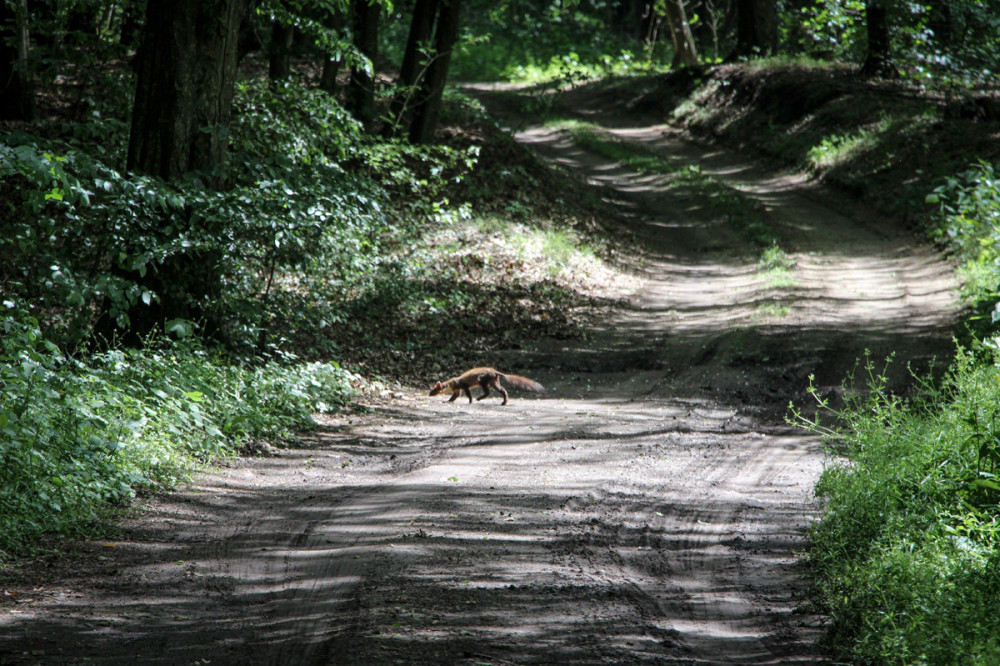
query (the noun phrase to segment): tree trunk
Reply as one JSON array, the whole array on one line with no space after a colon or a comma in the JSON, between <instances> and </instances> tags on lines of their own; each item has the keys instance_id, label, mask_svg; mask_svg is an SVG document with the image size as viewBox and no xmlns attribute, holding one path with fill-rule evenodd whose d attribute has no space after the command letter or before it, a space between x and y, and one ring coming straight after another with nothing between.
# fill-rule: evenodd
<instances>
[{"instance_id":1,"label":"tree trunk","mask_svg":"<svg viewBox=\"0 0 1000 666\"><path fill-rule=\"evenodd\" d=\"M458 34L461 0L442 0L438 15L433 55L426 71L420 93L421 97L414 112L414 117L410 129L410 140L414 143L427 143L431 141L436 128L453 47L457 39Z\"/></svg>"},{"instance_id":2,"label":"tree trunk","mask_svg":"<svg viewBox=\"0 0 1000 666\"><path fill-rule=\"evenodd\" d=\"M318 87L332 96L337 92L337 79L341 68L343 64L343 57L332 58L326 55L323 60L323 67L319 82ZM342 10L336 10L331 12L327 21L327 27L335 31L339 34L342 33L346 20L346 16Z\"/></svg>"},{"instance_id":3,"label":"tree trunk","mask_svg":"<svg viewBox=\"0 0 1000 666\"><path fill-rule=\"evenodd\" d=\"M126 2L124 4L120 32L120 43L131 49L136 48L140 42L142 31L141 15L145 7L141 2Z\"/></svg>"},{"instance_id":4,"label":"tree trunk","mask_svg":"<svg viewBox=\"0 0 1000 666\"><path fill-rule=\"evenodd\" d=\"M29 51L27 21L28 12L26 0L21 0L13 3L0 0L0 119L32 121L34 114L34 98L28 66L29 60Z\"/></svg>"},{"instance_id":5,"label":"tree trunk","mask_svg":"<svg viewBox=\"0 0 1000 666\"><path fill-rule=\"evenodd\" d=\"M126 169L174 180L192 172L200 172L211 187L224 186L223 168L227 152L228 132L236 71L238 34L241 20L250 0L148 0L143 42L137 57L137 82ZM135 342L173 317L202 321L210 335L220 330L220 323L210 311L222 287L217 256L212 251L180 249L142 275L120 267L129 279L157 295L150 305L139 303L130 308L126 342ZM122 333L105 315L102 332Z\"/></svg>"},{"instance_id":6,"label":"tree trunk","mask_svg":"<svg viewBox=\"0 0 1000 666\"><path fill-rule=\"evenodd\" d=\"M221 186L224 180L220 171L227 153L228 131L236 72L238 32L241 18L250 0L149 0L144 35L137 63L137 82L126 168L172 180L192 171L205 171L211 184Z\"/></svg>"},{"instance_id":7,"label":"tree trunk","mask_svg":"<svg viewBox=\"0 0 1000 666\"><path fill-rule=\"evenodd\" d=\"M347 93L347 107L370 132L374 123L375 117L374 91L375 85L375 62L377 58L378 24L380 5L373 0L352 0L352 24L355 46L371 63L370 70L362 65L352 66Z\"/></svg>"},{"instance_id":8,"label":"tree trunk","mask_svg":"<svg viewBox=\"0 0 1000 666\"><path fill-rule=\"evenodd\" d=\"M332 96L336 94L337 88L337 80L341 67L343 63L342 59L336 59L328 57L324 59L320 78L318 83L318 87Z\"/></svg>"},{"instance_id":9,"label":"tree trunk","mask_svg":"<svg viewBox=\"0 0 1000 666\"><path fill-rule=\"evenodd\" d=\"M634 0L634 14L636 35L641 43L646 46L650 46L656 42L661 21L661 17L656 8L656 3L652 0Z\"/></svg>"},{"instance_id":10,"label":"tree trunk","mask_svg":"<svg viewBox=\"0 0 1000 666\"><path fill-rule=\"evenodd\" d=\"M435 20L439 7L439 0L416 0L405 50L398 80L399 89L393 99L390 109L391 124L385 129L387 134L395 134L399 128L407 124L411 115L413 103L419 96L419 89L425 74L428 59L432 58L431 47L431 39Z\"/></svg>"},{"instance_id":11,"label":"tree trunk","mask_svg":"<svg viewBox=\"0 0 1000 666\"><path fill-rule=\"evenodd\" d=\"M777 51L777 14L775 0L737 0L735 7L736 11L736 25L737 37L735 49L731 57L769 56Z\"/></svg>"},{"instance_id":12,"label":"tree trunk","mask_svg":"<svg viewBox=\"0 0 1000 666\"><path fill-rule=\"evenodd\" d=\"M683 0L665 0L665 12L670 30L672 42L674 47L674 55L671 67L673 68L698 64L698 58L695 45L684 7Z\"/></svg>"},{"instance_id":13,"label":"tree trunk","mask_svg":"<svg viewBox=\"0 0 1000 666\"><path fill-rule=\"evenodd\" d=\"M929 26L932 31L934 44L940 48L946 48L952 46L955 42L955 24L951 4L946 2L931 4L931 11L929 21Z\"/></svg>"},{"instance_id":14,"label":"tree trunk","mask_svg":"<svg viewBox=\"0 0 1000 666\"><path fill-rule=\"evenodd\" d=\"M277 21L273 21L269 46L269 80L274 81L285 81L291 76L291 55L295 32L294 26L285 25Z\"/></svg>"},{"instance_id":15,"label":"tree trunk","mask_svg":"<svg viewBox=\"0 0 1000 666\"><path fill-rule=\"evenodd\" d=\"M886 0L865 0L865 13L868 42L866 56L862 69L862 74L869 77L882 76L889 76L893 74L891 58L891 48L886 4Z\"/></svg>"}]
</instances>

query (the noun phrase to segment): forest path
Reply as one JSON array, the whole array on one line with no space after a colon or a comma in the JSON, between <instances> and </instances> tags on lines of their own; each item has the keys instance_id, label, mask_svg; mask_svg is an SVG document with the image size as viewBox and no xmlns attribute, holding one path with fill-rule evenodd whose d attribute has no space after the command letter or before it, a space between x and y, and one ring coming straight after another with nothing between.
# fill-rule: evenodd
<instances>
[{"instance_id":1,"label":"forest path","mask_svg":"<svg viewBox=\"0 0 1000 666\"><path fill-rule=\"evenodd\" d=\"M824 461L819 441L787 427L782 421L789 399L802 400L810 373L830 395L866 348L878 359L895 349L901 361L949 357L954 308L950 269L912 237L792 174L769 172L722 150L696 146L662 126L608 127L615 136L702 171L762 205L767 224L796 265L780 282L762 272L743 232L703 198L580 149L563 130L526 127L517 136L544 156L583 173L618 210L645 250L641 290L578 341L539 341L529 349L486 361L540 380L550 391L542 400L512 390L510 404L429 399L423 386L375 406L371 414L330 417L304 446L267 458L241 459L176 494L150 502L117 542L83 544L79 567L0 618L0 664L56 663L147 664L817 664L820 618L798 610L804 596L804 531L818 508L811 491Z\"/></svg>"}]
</instances>

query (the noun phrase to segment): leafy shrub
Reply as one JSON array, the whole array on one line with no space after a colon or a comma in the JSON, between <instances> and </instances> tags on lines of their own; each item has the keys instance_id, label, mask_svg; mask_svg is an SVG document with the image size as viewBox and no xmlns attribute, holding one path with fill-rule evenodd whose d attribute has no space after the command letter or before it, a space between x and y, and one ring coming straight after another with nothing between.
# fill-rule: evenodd
<instances>
[{"instance_id":1,"label":"leafy shrub","mask_svg":"<svg viewBox=\"0 0 1000 666\"><path fill-rule=\"evenodd\" d=\"M939 220L937 237L947 243L965 263L963 273L966 278L965 290L970 300L976 301L979 315L973 318L988 328L1000 322L1000 232L1000 185L993 165L980 161L965 172L947 180L927 197L928 202L939 206Z\"/></svg>"},{"instance_id":2,"label":"leafy shrub","mask_svg":"<svg viewBox=\"0 0 1000 666\"><path fill-rule=\"evenodd\" d=\"M161 303L171 319L160 324L177 330L191 329L178 318L213 323L213 334L243 355L266 347L266 332L295 320L298 286L304 274L311 273L346 282L377 269L380 248L412 237L428 218L444 219L444 188L467 172L475 160L476 151L411 145L397 140L382 141L363 134L358 124L325 93L290 84L285 86L250 83L239 86L229 169L231 187L222 193L207 188L198 176L171 183L140 175L123 175L89 152L96 146L7 132L0 147L0 186L12 214L0 224L0 252L13 260L0 268L0 278L19 289L54 340L72 344L84 339L101 315L123 329L136 326L132 317Z\"/></svg>"},{"instance_id":3,"label":"leafy shrub","mask_svg":"<svg viewBox=\"0 0 1000 666\"><path fill-rule=\"evenodd\" d=\"M355 377L335 364L298 364L273 362L257 368L236 366L190 342L171 344L158 348L114 350L91 356L85 361L69 357L44 338L37 321L13 302L5 302L0 318L0 558L24 550L43 534L80 535L94 530L99 520L115 507L130 500L138 489L169 486L194 463L229 454L244 441L261 438L279 439L313 427L312 413L344 406L352 396Z\"/></svg>"},{"instance_id":4,"label":"leafy shrub","mask_svg":"<svg viewBox=\"0 0 1000 666\"><path fill-rule=\"evenodd\" d=\"M840 425L827 433L836 457L823 475L816 491L827 500L822 518L812 529L812 557L817 577L816 599L834 621L833 643L843 656L861 664L942 664L995 663L1000 656L996 636L1000 635L1000 388L1000 343L995 340L969 351L959 350L953 368L937 389L925 382L913 400L905 401L887 392L885 379L868 364L868 392L849 398L846 408L836 413Z\"/></svg>"}]
</instances>

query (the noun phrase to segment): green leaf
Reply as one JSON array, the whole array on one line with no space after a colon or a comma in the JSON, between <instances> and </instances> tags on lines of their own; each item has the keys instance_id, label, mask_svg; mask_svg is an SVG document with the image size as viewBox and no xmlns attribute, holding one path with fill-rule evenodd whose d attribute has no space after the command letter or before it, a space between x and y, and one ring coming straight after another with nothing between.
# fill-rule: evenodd
<instances>
[{"instance_id":1,"label":"green leaf","mask_svg":"<svg viewBox=\"0 0 1000 666\"><path fill-rule=\"evenodd\" d=\"M165 327L166 332L179 338L184 338L190 336L193 332L193 326L189 321L182 319L174 319L166 322Z\"/></svg>"}]
</instances>

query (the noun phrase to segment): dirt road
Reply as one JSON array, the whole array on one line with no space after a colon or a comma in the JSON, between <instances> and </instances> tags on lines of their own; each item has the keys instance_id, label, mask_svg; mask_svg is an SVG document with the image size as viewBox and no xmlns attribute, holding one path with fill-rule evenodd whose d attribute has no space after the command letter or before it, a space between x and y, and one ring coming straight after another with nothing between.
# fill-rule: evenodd
<instances>
[{"instance_id":1,"label":"dirt road","mask_svg":"<svg viewBox=\"0 0 1000 666\"><path fill-rule=\"evenodd\" d=\"M811 490L824 461L819 442L783 424L789 399L802 400L810 373L831 393L867 347L877 359L896 349L901 361L949 357L954 300L949 269L914 239L792 175L767 172L717 149L699 148L658 127L621 127L614 134L701 170L760 202L795 267L780 284L763 274L740 232L698 200L664 187L662 177L637 174L579 149L562 132L531 127L518 135L542 154L586 174L620 210L646 251L640 291L578 342L545 341L492 362L543 382L550 393L540 400L512 391L512 402L447 403L416 388L377 405L369 415L327 419L306 446L273 457L242 460L147 508L118 542L84 544L89 557L73 559L76 569L0 609L0 664L638 664L817 664L821 619L799 609L807 582L801 556L805 528L818 510Z\"/></svg>"}]
</instances>

